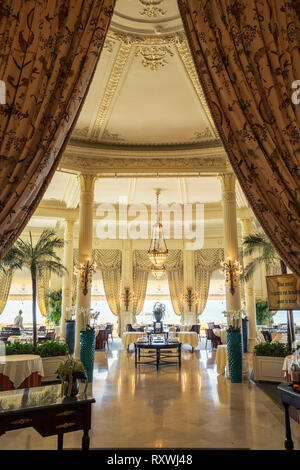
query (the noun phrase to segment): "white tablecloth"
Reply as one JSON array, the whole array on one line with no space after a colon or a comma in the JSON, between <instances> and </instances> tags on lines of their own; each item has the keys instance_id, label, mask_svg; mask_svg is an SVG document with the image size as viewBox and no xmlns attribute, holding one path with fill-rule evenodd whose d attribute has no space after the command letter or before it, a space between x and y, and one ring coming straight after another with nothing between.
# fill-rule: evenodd
<instances>
[{"instance_id":1,"label":"white tablecloth","mask_svg":"<svg viewBox=\"0 0 300 470\"><path fill-rule=\"evenodd\" d=\"M216 358L217 370L218 374L224 374L225 370L225 366L226 368L226 376L229 376L228 358L227 351L227 345L219 345L217 348L216 354Z\"/></svg>"},{"instance_id":2,"label":"white tablecloth","mask_svg":"<svg viewBox=\"0 0 300 470\"><path fill-rule=\"evenodd\" d=\"M15 335L17 336L12 336L8 337L7 341L10 343L16 342L25 343L29 343L33 342L33 336L27 335L18 335L20 336ZM38 339L42 339L46 337L44 336L38 336Z\"/></svg>"},{"instance_id":3,"label":"white tablecloth","mask_svg":"<svg viewBox=\"0 0 300 470\"><path fill-rule=\"evenodd\" d=\"M36 355L29 355L16 355L0 356L0 374L6 375L13 384L15 388L18 388L26 378L28 378L32 373L37 372L39 376L44 376L43 364L40 356Z\"/></svg>"},{"instance_id":4,"label":"white tablecloth","mask_svg":"<svg viewBox=\"0 0 300 470\"><path fill-rule=\"evenodd\" d=\"M192 325L180 325L180 331L183 332L190 332L192 327Z\"/></svg>"},{"instance_id":5,"label":"white tablecloth","mask_svg":"<svg viewBox=\"0 0 300 470\"><path fill-rule=\"evenodd\" d=\"M223 345L227 344L227 334L226 329L214 328L213 331L216 336L220 337L221 341Z\"/></svg>"},{"instance_id":6,"label":"white tablecloth","mask_svg":"<svg viewBox=\"0 0 300 470\"><path fill-rule=\"evenodd\" d=\"M124 349L127 349L131 343L133 343L137 341L137 339L143 336L147 336L145 332L124 332L122 336L122 340L124 347Z\"/></svg>"},{"instance_id":7,"label":"white tablecloth","mask_svg":"<svg viewBox=\"0 0 300 470\"><path fill-rule=\"evenodd\" d=\"M183 344L187 343L188 344L195 348L198 346L199 341L198 334L195 332L177 332L176 335L176 337L178 337L180 342Z\"/></svg>"}]
</instances>

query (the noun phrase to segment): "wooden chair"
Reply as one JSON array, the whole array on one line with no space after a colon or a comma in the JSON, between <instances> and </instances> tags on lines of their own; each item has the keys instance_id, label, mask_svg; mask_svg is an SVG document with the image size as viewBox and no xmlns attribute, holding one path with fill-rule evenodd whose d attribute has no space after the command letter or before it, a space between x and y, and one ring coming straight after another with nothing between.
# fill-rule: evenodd
<instances>
[{"instance_id":1,"label":"wooden chair","mask_svg":"<svg viewBox=\"0 0 300 470\"><path fill-rule=\"evenodd\" d=\"M108 333L108 338L110 335L113 342L113 324L107 324L105 330L106 328L106 330Z\"/></svg>"},{"instance_id":2,"label":"wooden chair","mask_svg":"<svg viewBox=\"0 0 300 470\"><path fill-rule=\"evenodd\" d=\"M96 338L95 346L95 350L104 350L107 344L107 349L109 350L108 340L108 336L109 334L107 329L103 329L105 330L99 330L97 335Z\"/></svg>"},{"instance_id":3,"label":"wooden chair","mask_svg":"<svg viewBox=\"0 0 300 470\"><path fill-rule=\"evenodd\" d=\"M196 324L197 325L192 325L191 330L192 332L196 332L199 336L200 334L200 325Z\"/></svg>"},{"instance_id":4,"label":"wooden chair","mask_svg":"<svg viewBox=\"0 0 300 470\"><path fill-rule=\"evenodd\" d=\"M53 332L47 332L45 337L43 338L38 339L38 344L40 344L47 341L53 341L55 338L55 333Z\"/></svg>"},{"instance_id":5,"label":"wooden chair","mask_svg":"<svg viewBox=\"0 0 300 470\"><path fill-rule=\"evenodd\" d=\"M219 337L214 334L212 329L206 329L206 341L205 348L207 348L207 341L210 340L212 345L212 349L216 349L218 345L220 345L222 344L221 341L220 337Z\"/></svg>"},{"instance_id":6,"label":"wooden chair","mask_svg":"<svg viewBox=\"0 0 300 470\"><path fill-rule=\"evenodd\" d=\"M126 324L126 331L129 332L133 332L137 331L132 327L132 324Z\"/></svg>"}]
</instances>

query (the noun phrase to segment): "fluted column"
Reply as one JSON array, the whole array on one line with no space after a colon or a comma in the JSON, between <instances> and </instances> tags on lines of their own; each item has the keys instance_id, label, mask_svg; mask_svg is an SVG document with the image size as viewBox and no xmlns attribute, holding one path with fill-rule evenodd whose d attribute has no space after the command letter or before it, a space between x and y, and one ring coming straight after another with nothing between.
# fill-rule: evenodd
<instances>
[{"instance_id":1,"label":"fluted column","mask_svg":"<svg viewBox=\"0 0 300 470\"><path fill-rule=\"evenodd\" d=\"M256 310L255 297L254 280L252 276L247 283L245 281L245 292L246 308L248 316L249 326L249 350L251 353L256 343ZM252 217L245 219L241 219L242 231L242 235L243 239L247 236L251 234ZM246 266L253 260L251 255L244 256L244 266Z\"/></svg>"},{"instance_id":2,"label":"fluted column","mask_svg":"<svg viewBox=\"0 0 300 470\"><path fill-rule=\"evenodd\" d=\"M75 220L65 220L64 242L65 242L64 246L63 263L67 270L63 278L62 285L62 312L60 330L60 336L65 339L65 321L69 319L69 315L68 311L72 305L72 287L73 265L73 236L74 226Z\"/></svg>"},{"instance_id":3,"label":"fluted column","mask_svg":"<svg viewBox=\"0 0 300 470\"><path fill-rule=\"evenodd\" d=\"M130 240L122 240L122 264L121 287L121 310L119 320L119 334L121 338L123 333L126 329L126 324L130 323L131 324L135 322L133 314L132 306L133 288L133 281L132 277L133 267L132 262L133 264L132 241ZM126 309L123 296L126 288L129 288L131 296L128 309Z\"/></svg>"},{"instance_id":4,"label":"fluted column","mask_svg":"<svg viewBox=\"0 0 300 470\"><path fill-rule=\"evenodd\" d=\"M91 175L81 174L79 177L81 191L80 195L79 214L79 263L85 263L89 260L91 263L92 259L92 250L93 228L93 214L94 192L95 176ZM79 280L78 278L76 305L76 328L75 351L75 355L78 359L80 355L80 332L84 326L82 323L82 319L79 310L82 306L85 310L90 309L91 301L91 288L88 286L88 293L84 295L83 290L79 285Z\"/></svg>"},{"instance_id":5,"label":"fluted column","mask_svg":"<svg viewBox=\"0 0 300 470\"><path fill-rule=\"evenodd\" d=\"M184 282L184 296L188 295L188 289L192 288L192 295L195 295L195 271L194 267L195 263L194 258L194 251L190 250L184 250L183 253ZM197 320L196 305L194 301L190 310L186 300L184 302L184 312L182 316L182 320L183 324L191 325L199 323Z\"/></svg>"},{"instance_id":6,"label":"fluted column","mask_svg":"<svg viewBox=\"0 0 300 470\"><path fill-rule=\"evenodd\" d=\"M219 179L221 183L222 193L223 220L224 224L224 251L225 259L229 256L232 262L239 260L238 236L237 227L236 204L236 194L235 187L236 177L232 172L227 174L220 174ZM236 311L241 309L240 286L235 287L235 291L233 295L230 291L230 286L226 284L226 311Z\"/></svg>"}]
</instances>

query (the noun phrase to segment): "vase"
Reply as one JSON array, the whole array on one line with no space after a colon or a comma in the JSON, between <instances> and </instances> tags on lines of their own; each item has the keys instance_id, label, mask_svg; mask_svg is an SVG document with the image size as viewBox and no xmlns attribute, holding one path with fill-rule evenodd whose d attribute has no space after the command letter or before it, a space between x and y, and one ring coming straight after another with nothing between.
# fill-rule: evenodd
<instances>
[{"instance_id":1,"label":"vase","mask_svg":"<svg viewBox=\"0 0 300 470\"><path fill-rule=\"evenodd\" d=\"M235 332L227 332L227 348L229 371L230 379L232 383L238 383L242 382L242 339L240 330Z\"/></svg>"},{"instance_id":2,"label":"vase","mask_svg":"<svg viewBox=\"0 0 300 470\"><path fill-rule=\"evenodd\" d=\"M160 323L162 319L163 314L161 313L163 312L158 311L154 311L154 315L156 322Z\"/></svg>"},{"instance_id":3,"label":"vase","mask_svg":"<svg viewBox=\"0 0 300 470\"><path fill-rule=\"evenodd\" d=\"M93 378L94 355L95 351L95 331L88 332L82 331L80 334L80 360L83 364L88 380L88 382L92 382Z\"/></svg>"},{"instance_id":4,"label":"vase","mask_svg":"<svg viewBox=\"0 0 300 470\"><path fill-rule=\"evenodd\" d=\"M69 387L69 382L67 381L64 382L64 395L66 398L73 397L77 395L79 391L79 387L78 380L76 379L72 381L71 391L70 395L68 395Z\"/></svg>"},{"instance_id":5,"label":"vase","mask_svg":"<svg viewBox=\"0 0 300 470\"><path fill-rule=\"evenodd\" d=\"M72 355L74 354L75 342L75 320L66 320L65 324L66 334L66 344L68 344L69 350L69 354Z\"/></svg>"}]
</instances>

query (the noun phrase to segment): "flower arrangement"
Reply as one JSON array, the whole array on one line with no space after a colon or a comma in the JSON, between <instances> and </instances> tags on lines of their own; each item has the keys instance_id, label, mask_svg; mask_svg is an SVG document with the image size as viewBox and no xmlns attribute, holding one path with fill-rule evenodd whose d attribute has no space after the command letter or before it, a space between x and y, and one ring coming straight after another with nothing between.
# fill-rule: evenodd
<instances>
[{"instance_id":1,"label":"flower arrangement","mask_svg":"<svg viewBox=\"0 0 300 470\"><path fill-rule=\"evenodd\" d=\"M72 359L68 359L62 362L58 368L57 373L61 381L61 396L65 396L69 397L76 394L74 391L78 392L78 387L77 380L80 379L85 382L85 386L84 393L86 392L88 381L86 373L83 365L81 361L76 360Z\"/></svg>"},{"instance_id":2,"label":"flower arrangement","mask_svg":"<svg viewBox=\"0 0 300 470\"><path fill-rule=\"evenodd\" d=\"M243 315L245 315L245 314L244 310L239 310L235 311L224 311L222 312L227 319L228 329L227 327L227 332L240 332L241 330L241 320Z\"/></svg>"}]
</instances>

